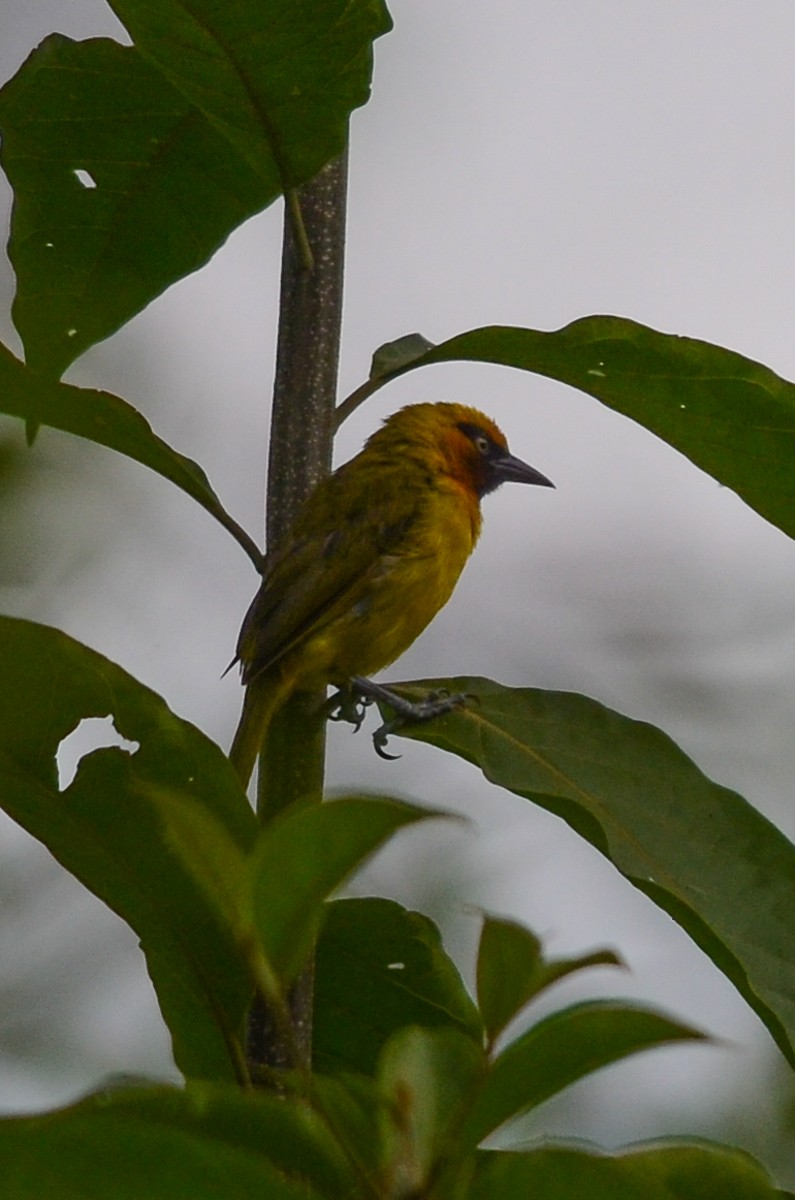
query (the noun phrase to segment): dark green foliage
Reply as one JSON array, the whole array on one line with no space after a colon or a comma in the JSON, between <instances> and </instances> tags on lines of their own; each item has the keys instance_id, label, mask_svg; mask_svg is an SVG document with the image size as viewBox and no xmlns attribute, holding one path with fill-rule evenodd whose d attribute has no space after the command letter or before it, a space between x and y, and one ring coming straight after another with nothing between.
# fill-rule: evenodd
<instances>
[{"instance_id":1,"label":"dark green foliage","mask_svg":"<svg viewBox=\"0 0 795 1200\"><path fill-rule=\"evenodd\" d=\"M115 331L175 281L202 266L242 221L315 173L343 147L349 111L367 100L372 66L371 41L391 27L380 0L325 0L302 5L299 16L294 0L218 5L199 3L144 4L139 0L118 0L113 6L133 36L132 48L102 38L79 43L55 34L40 46L0 93L1 160L16 193L9 252L19 283L13 314L31 367L56 379L86 348Z\"/></svg>"},{"instance_id":2,"label":"dark green foliage","mask_svg":"<svg viewBox=\"0 0 795 1200\"><path fill-rule=\"evenodd\" d=\"M530 931L512 921L485 916L480 940L477 963L477 995L489 1041L493 1042L529 1002L559 979L588 966L624 965L612 951L605 950L574 958L545 960L539 939Z\"/></svg>"},{"instance_id":3,"label":"dark green foliage","mask_svg":"<svg viewBox=\"0 0 795 1200\"><path fill-rule=\"evenodd\" d=\"M631 720L581 695L509 688L485 679L459 677L394 685L411 696L440 688L478 697L475 703L426 725L414 725L398 732L430 742L477 765L488 779L556 813L607 857L632 883L668 912L711 957L753 1006L791 1062L795 1062L795 996L791 985L795 946L795 849L783 834L739 795L710 781L664 733L645 723Z\"/></svg>"},{"instance_id":4,"label":"dark green foliage","mask_svg":"<svg viewBox=\"0 0 795 1200\"><path fill-rule=\"evenodd\" d=\"M795 474L792 469L792 438L795 431L795 386L764 366L733 351L698 340L662 333L627 319L610 316L585 317L553 332L499 326L470 330L427 350L425 339L415 333L376 352L381 369L362 392L368 395L392 378L423 365L461 360L494 363L532 372L576 387L655 433L722 484L736 491L752 508L792 537L795 533ZM390 354L391 346L398 346L396 367Z\"/></svg>"},{"instance_id":5,"label":"dark green foliage","mask_svg":"<svg viewBox=\"0 0 795 1200\"><path fill-rule=\"evenodd\" d=\"M138 933L185 1085L105 1091L52 1114L0 1120L0 1192L5 1200L253 1200L510 1200L527 1196L547 1200L767 1200L780 1195L759 1165L730 1147L674 1141L616 1152L555 1143L503 1154L482 1148L483 1139L590 1074L646 1049L710 1040L672 1017L618 1000L577 1003L538 1020L531 1006L557 980L588 967L622 965L609 949L547 960L538 937L511 921L485 916L477 955L475 1001L430 919L385 899L335 899L336 892L367 858L403 828L441 813L389 797L348 796L320 805L293 806L261 826L222 750L114 663L52 628L0 617L0 805ZM18 278L14 315L28 365L0 346L0 412L101 443L163 475L213 514L259 566L257 545L224 510L201 468L159 439L141 414L119 397L57 383L69 363L210 257L241 222L285 193L300 244L300 213L293 190L342 151L350 112L369 98L373 42L391 23L379 0L110 0L135 44L48 37L0 92L1 158L15 193L9 254ZM742 798L711 782L660 732L578 696L505 688L487 680L460 679L404 685L409 694L440 686L478 696L478 704L404 732L469 760L491 781L559 815L688 931L757 1011L791 1062L795 1060L795 849ZM425 364L463 359L514 366L572 384L651 429L790 535L795 534L795 387L737 353L600 316L552 333L494 327L468 332L435 347L416 333L377 350L370 377L337 412L340 419L391 378ZM256 992L290 1034L289 990L317 942L313 1068L282 1072L276 1094L253 1090L245 1043L245 1015ZM60 790L55 754L82 719L109 716L127 745L87 753L70 785Z\"/></svg>"},{"instance_id":6,"label":"dark green foliage","mask_svg":"<svg viewBox=\"0 0 795 1200\"><path fill-rule=\"evenodd\" d=\"M449 1026L482 1038L482 1020L441 942L437 927L421 913L409 911L392 900L372 898L338 900L329 905L316 956L314 1059L319 1070L374 1072L380 1051L391 1034L408 1024L428 1027Z\"/></svg>"},{"instance_id":7,"label":"dark green foliage","mask_svg":"<svg viewBox=\"0 0 795 1200\"><path fill-rule=\"evenodd\" d=\"M5 617L0 620L0 793L4 810L48 847L57 859L136 930L147 958L150 973L172 1036L176 1063L189 1077L235 1079L230 1047L239 1042L252 988L223 912L206 899L185 854L176 854L163 817L163 797L177 799L222 828L241 856L254 845L257 824L224 754L197 729L174 715L162 699L106 659L54 629ZM84 719L111 715L120 736L138 746L131 753L116 747L96 750L83 758L72 784L60 792L56 764L58 745Z\"/></svg>"},{"instance_id":8,"label":"dark green foliage","mask_svg":"<svg viewBox=\"0 0 795 1200\"><path fill-rule=\"evenodd\" d=\"M526 1154L492 1153L484 1156L469 1200L517 1200L521 1197L539 1196L546 1200L569 1200L573 1197L586 1197L590 1200L734 1200L773 1200L786 1194L776 1190L764 1172L746 1154L726 1148L695 1143L678 1146L636 1146L610 1155L580 1147L546 1147Z\"/></svg>"}]
</instances>

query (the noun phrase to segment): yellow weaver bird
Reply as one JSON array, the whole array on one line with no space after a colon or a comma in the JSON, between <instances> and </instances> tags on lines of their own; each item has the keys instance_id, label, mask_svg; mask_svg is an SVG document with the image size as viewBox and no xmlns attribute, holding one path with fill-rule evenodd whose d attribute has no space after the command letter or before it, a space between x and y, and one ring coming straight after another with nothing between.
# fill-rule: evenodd
<instances>
[{"instance_id":1,"label":"yellow weaver bird","mask_svg":"<svg viewBox=\"0 0 795 1200\"><path fill-rule=\"evenodd\" d=\"M367 441L361 452L318 485L303 505L283 542L267 557L261 586L244 620L236 650L247 695L229 758L246 785L273 715L292 693L333 684L349 696L381 696L407 718L424 718L449 709L460 697L412 706L365 678L391 664L409 647L448 600L479 535L481 526L480 499L507 481L553 487L552 481L510 453L504 436L492 420L474 408L454 403L421 403L396 411ZM352 720L350 703L340 702L340 713Z\"/></svg>"}]
</instances>

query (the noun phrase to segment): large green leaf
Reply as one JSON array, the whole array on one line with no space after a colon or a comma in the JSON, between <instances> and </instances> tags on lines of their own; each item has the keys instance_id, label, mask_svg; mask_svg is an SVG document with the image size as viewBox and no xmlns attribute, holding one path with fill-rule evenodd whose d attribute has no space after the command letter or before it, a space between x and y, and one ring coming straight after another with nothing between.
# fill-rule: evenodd
<instances>
[{"instance_id":1,"label":"large green leaf","mask_svg":"<svg viewBox=\"0 0 795 1200\"><path fill-rule=\"evenodd\" d=\"M608 1000L581 1003L556 1013L539 1022L505 1048L495 1060L467 1117L461 1136L465 1149L473 1148L507 1121L539 1105L565 1088L599 1069L642 1051L666 1044L700 1039L704 1036L692 1028L648 1009Z\"/></svg>"},{"instance_id":2,"label":"large green leaf","mask_svg":"<svg viewBox=\"0 0 795 1200\"><path fill-rule=\"evenodd\" d=\"M268 961L283 982L290 982L302 967L313 944L326 908L325 901L358 867L400 829L418 821L447 814L382 797L347 797L284 812L268 823L261 831L251 865L254 917L260 942Z\"/></svg>"},{"instance_id":3,"label":"large green leaf","mask_svg":"<svg viewBox=\"0 0 795 1200\"><path fill-rule=\"evenodd\" d=\"M454 964L444 950L438 928L429 918L388 899L356 898L330 902L316 952L313 1051L316 1066L322 1070L355 1070L371 1075L383 1045L392 1033L406 1025L451 1026L482 1039L482 1022Z\"/></svg>"},{"instance_id":4,"label":"large green leaf","mask_svg":"<svg viewBox=\"0 0 795 1200\"><path fill-rule=\"evenodd\" d=\"M171 283L203 265L237 225L277 196L190 104L135 48L101 38L79 43L55 33L44 40L0 94L0 128L3 136L2 163L15 192L9 254L18 279L14 315L30 366L57 378L86 348L115 331Z\"/></svg>"},{"instance_id":5,"label":"large green leaf","mask_svg":"<svg viewBox=\"0 0 795 1200\"><path fill-rule=\"evenodd\" d=\"M580 1147L548 1146L526 1153L483 1152L480 1171L468 1196L470 1200L518 1200L525 1197L541 1197L545 1200L629 1200L776 1200L786 1194L777 1191L762 1167L742 1151L707 1143L675 1144L662 1143L651 1146L635 1146L610 1154L587 1150Z\"/></svg>"},{"instance_id":6,"label":"large green leaf","mask_svg":"<svg viewBox=\"0 0 795 1200\"><path fill-rule=\"evenodd\" d=\"M735 490L751 507L788 534L795 537L795 386L764 366L729 350L698 340L660 333L628 319L594 315L552 332L497 326L471 330L427 350L421 335L411 335L376 351L372 378L339 409L339 419L388 380L419 366L460 360L487 362L523 369L575 386L651 430L725 485Z\"/></svg>"},{"instance_id":7,"label":"large green leaf","mask_svg":"<svg viewBox=\"0 0 795 1200\"><path fill-rule=\"evenodd\" d=\"M465 708L427 723L408 725L399 733L437 745L479 766L487 778L559 815L609 859L634 884L675 919L727 975L764 1022L791 1064L795 1059L795 848L780 831L735 793L708 780L664 733L645 723L631 720L585 697L573 694L508 688L482 678L466 677L399 685L400 690L413 698L439 688L478 697Z\"/></svg>"},{"instance_id":8,"label":"large green leaf","mask_svg":"<svg viewBox=\"0 0 795 1200\"><path fill-rule=\"evenodd\" d=\"M110 5L125 24L137 46L263 178L271 189L280 191L307 180L344 148L350 111L369 100L373 40L391 29L391 21L382 0L239 0L234 4L218 4L216 0L110 0Z\"/></svg>"},{"instance_id":9,"label":"large green leaf","mask_svg":"<svg viewBox=\"0 0 795 1200\"><path fill-rule=\"evenodd\" d=\"M171 1032L176 1063L187 1075L234 1080L240 1068L242 1025L252 988L225 909L198 880L208 851L202 844L198 866L190 863L191 843L177 842L161 807L164 795L194 808L201 824L216 822L241 856L253 847L258 825L233 771L220 749L193 726L173 715L162 699L111 662L58 631L24 621L0 618L0 804L10 816L46 845L55 857L136 930L141 942L163 1014ZM98 749L83 757L73 781L61 792L55 757L62 741L85 719L111 716L118 734L138 747Z\"/></svg>"},{"instance_id":10,"label":"large green leaf","mask_svg":"<svg viewBox=\"0 0 795 1200\"><path fill-rule=\"evenodd\" d=\"M352 1182L341 1152L307 1105L226 1086L193 1084L186 1089L151 1088L100 1094L67 1109L31 1118L0 1120L0 1192L5 1200L154 1200L248 1200L255 1196L275 1200L309 1200L320 1195L350 1195Z\"/></svg>"},{"instance_id":11,"label":"large green leaf","mask_svg":"<svg viewBox=\"0 0 795 1200\"><path fill-rule=\"evenodd\" d=\"M253 540L224 509L199 465L173 449L155 434L143 416L124 400L110 393L79 388L45 379L26 367L4 346L0 343L0 412L23 419L36 425L47 425L111 448L150 468L179 487L215 517L235 538L256 565L261 566L262 556Z\"/></svg>"},{"instance_id":12,"label":"large green leaf","mask_svg":"<svg viewBox=\"0 0 795 1200\"><path fill-rule=\"evenodd\" d=\"M236 226L274 200L285 188L306 181L342 149L350 109L368 100L373 39L390 27L381 0L326 0L298 5L294 0L241 0L229 5L121 0L114 7L138 44L130 48L102 38L78 43L56 34L45 40L0 93L1 159L15 193L9 254L18 279L14 314L30 366L56 378L88 347L115 331L172 283L205 264Z\"/></svg>"}]
</instances>

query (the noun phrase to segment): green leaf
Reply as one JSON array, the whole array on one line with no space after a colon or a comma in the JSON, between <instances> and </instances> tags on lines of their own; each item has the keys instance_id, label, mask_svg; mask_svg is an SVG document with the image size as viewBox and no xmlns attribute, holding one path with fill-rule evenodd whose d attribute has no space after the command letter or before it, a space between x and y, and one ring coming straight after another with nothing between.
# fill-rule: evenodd
<instances>
[{"instance_id":1,"label":"green leaf","mask_svg":"<svg viewBox=\"0 0 795 1200\"><path fill-rule=\"evenodd\" d=\"M454 1029L426 1029L411 1027L397 1032L385 1046L380 1062L379 1081L383 1100L382 1135L386 1174L391 1183L390 1196L423 1196L432 1171L451 1159L460 1166L458 1123L483 1079L486 1066L483 1050L474 1040Z\"/></svg>"},{"instance_id":2,"label":"green leaf","mask_svg":"<svg viewBox=\"0 0 795 1200\"><path fill-rule=\"evenodd\" d=\"M285 984L291 981L300 970L310 950L322 920L325 900L379 847L404 826L429 818L450 815L379 797L351 797L287 811L272 820L261 832L252 864L253 894L255 923L266 958Z\"/></svg>"},{"instance_id":3,"label":"green leaf","mask_svg":"<svg viewBox=\"0 0 795 1200\"><path fill-rule=\"evenodd\" d=\"M102 38L78 43L56 34L45 40L0 93L1 159L15 193L9 254L19 283L13 312L29 365L55 379L89 346L110 335L174 282L205 264L234 228L290 187L310 178L343 148L348 114L369 95L373 38L389 29L389 19L379 0L327 0L297 9L294 0L246 0L227 6L169 3L146 4L132 0L114 6L139 44L130 48Z\"/></svg>"},{"instance_id":4,"label":"green leaf","mask_svg":"<svg viewBox=\"0 0 795 1200\"><path fill-rule=\"evenodd\" d=\"M314 1071L309 1082L311 1101L316 1111L320 1113L340 1146L344 1146L351 1158L366 1177L373 1179L381 1169L380 1136L381 1101L375 1079L351 1073L330 1076ZM299 1096L303 1083L303 1079L299 1084Z\"/></svg>"},{"instance_id":5,"label":"green leaf","mask_svg":"<svg viewBox=\"0 0 795 1200\"><path fill-rule=\"evenodd\" d=\"M251 1200L253 1196L277 1200L309 1200L320 1195L349 1195L353 1184L345 1161L323 1125L304 1104L226 1086L193 1084L183 1091L166 1087L126 1090L94 1096L73 1107L31 1118L0 1121L0 1187L4 1200L180 1200Z\"/></svg>"},{"instance_id":6,"label":"green leaf","mask_svg":"<svg viewBox=\"0 0 795 1200\"><path fill-rule=\"evenodd\" d=\"M381 0L313 0L299 4L292 0L239 0L233 5L220 5L213 0L110 0L111 6L125 24L138 48L211 124L275 192L287 189L311 178L345 147L349 114L369 99L373 40L392 29L389 15Z\"/></svg>"},{"instance_id":7,"label":"green leaf","mask_svg":"<svg viewBox=\"0 0 795 1200\"><path fill-rule=\"evenodd\" d=\"M18 279L14 315L30 365L56 379L86 348L111 334L176 280L204 265L233 229L277 196L205 120L135 48L101 38L78 43L55 33L45 40L0 92L0 127L3 135L2 162L15 193L9 254Z\"/></svg>"},{"instance_id":8,"label":"green leaf","mask_svg":"<svg viewBox=\"0 0 795 1200\"><path fill-rule=\"evenodd\" d=\"M187 1075L232 1080L240 1069L242 1026L252 989L224 909L197 880L203 863L187 865L185 846L176 852L173 831L164 821L161 802L163 793L196 810L197 822L216 821L242 856L253 847L258 825L227 758L201 731L172 714L162 699L105 658L52 628L0 617L0 802L5 811L39 840L70 871L135 929L139 936L165 1020L171 1032L176 1063ZM72 783L60 792L56 762L59 745L85 719L109 716L119 734L138 747L98 749L84 756Z\"/></svg>"},{"instance_id":9,"label":"green leaf","mask_svg":"<svg viewBox=\"0 0 795 1200\"><path fill-rule=\"evenodd\" d=\"M462 1140L473 1147L509 1120L536 1107L567 1087L597 1070L646 1049L681 1041L704 1040L704 1035L690 1027L653 1011L616 1001L592 1001L578 1004L556 1013L538 1023L504 1049L494 1061L482 1089L467 1118Z\"/></svg>"},{"instance_id":10,"label":"green leaf","mask_svg":"<svg viewBox=\"0 0 795 1200\"><path fill-rule=\"evenodd\" d=\"M192 460L174 450L155 434L143 416L124 400L110 393L86 389L46 380L25 366L4 346L0 343L0 412L67 432L115 450L148 467L173 483L195 500L232 534L257 567L261 567L263 556L251 538L223 508L201 467Z\"/></svg>"},{"instance_id":11,"label":"green leaf","mask_svg":"<svg viewBox=\"0 0 795 1200\"><path fill-rule=\"evenodd\" d=\"M764 366L730 350L693 339L661 333L629 320L607 316L585 317L555 332L496 326L477 329L458 335L411 359L367 387L367 395L389 379L420 366L449 361L480 361L513 367L555 379L584 391L651 430L720 482L736 491L753 509L791 536L795 536L795 475L792 446L795 429L795 386Z\"/></svg>"},{"instance_id":12,"label":"green leaf","mask_svg":"<svg viewBox=\"0 0 795 1200\"><path fill-rule=\"evenodd\" d=\"M207 807L198 807L192 798L174 790L146 783L139 789L160 819L162 841L178 859L241 943L245 943L251 935L248 857L243 848L232 836L225 826Z\"/></svg>"},{"instance_id":13,"label":"green leaf","mask_svg":"<svg viewBox=\"0 0 795 1200\"><path fill-rule=\"evenodd\" d=\"M741 797L707 779L664 733L645 723L631 720L581 695L504 687L482 678L468 677L398 685L410 697L439 689L476 695L478 703L427 723L408 726L400 734L430 742L477 765L488 779L559 815L610 860L636 886L673 917L722 970L759 1015L790 1062L795 1064L795 846Z\"/></svg>"},{"instance_id":14,"label":"green leaf","mask_svg":"<svg viewBox=\"0 0 795 1200\"><path fill-rule=\"evenodd\" d=\"M659 1143L652 1146L635 1146L611 1154L564 1146L547 1146L527 1153L489 1152L482 1155L483 1165L469 1194L469 1200L518 1200L523 1197L541 1197L545 1200L672 1200L772 1200L785 1194L777 1191L761 1166L740 1150L704 1143Z\"/></svg>"},{"instance_id":15,"label":"green leaf","mask_svg":"<svg viewBox=\"0 0 795 1200\"><path fill-rule=\"evenodd\" d=\"M606 965L623 966L622 960L612 951L602 950L578 957L545 961L540 940L530 931L513 921L485 916L477 956L477 998L489 1040L493 1042L513 1018L538 994L561 978L590 966Z\"/></svg>"},{"instance_id":16,"label":"green leaf","mask_svg":"<svg viewBox=\"0 0 795 1200\"><path fill-rule=\"evenodd\" d=\"M318 941L315 964L315 1016L313 1047L315 1066L324 1071L354 1070L372 1075L383 1044L395 1030L408 1025L451 1026L482 1040L482 1022L454 964L444 950L438 928L430 919L391 900L376 898L358 898L335 901L327 905L324 926Z\"/></svg>"}]
</instances>

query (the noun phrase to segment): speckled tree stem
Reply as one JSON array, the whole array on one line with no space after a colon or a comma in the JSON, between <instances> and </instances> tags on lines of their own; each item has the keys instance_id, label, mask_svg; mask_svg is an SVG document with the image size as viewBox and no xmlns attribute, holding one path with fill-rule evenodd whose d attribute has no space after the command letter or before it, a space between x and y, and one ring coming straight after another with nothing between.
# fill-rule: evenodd
<instances>
[{"instance_id":1,"label":"speckled tree stem","mask_svg":"<svg viewBox=\"0 0 795 1200\"><path fill-rule=\"evenodd\" d=\"M268 546L274 547L289 527L301 502L322 477L329 473L332 457L342 305L347 177L347 155L340 156L296 192L285 212L279 329L269 456L266 523ZM300 695L290 700L275 717L258 764L257 811L263 822L298 801L322 801L325 748L325 722L317 710L323 698ZM295 985L289 998L291 1029L288 1039L259 1000L250 1013L247 1052L252 1078L260 1077L264 1068L309 1066L311 1057L313 969L310 965ZM295 200L300 211L303 229L295 223Z\"/></svg>"}]
</instances>

